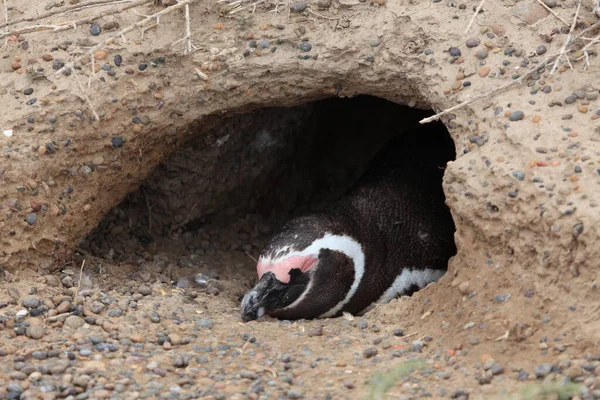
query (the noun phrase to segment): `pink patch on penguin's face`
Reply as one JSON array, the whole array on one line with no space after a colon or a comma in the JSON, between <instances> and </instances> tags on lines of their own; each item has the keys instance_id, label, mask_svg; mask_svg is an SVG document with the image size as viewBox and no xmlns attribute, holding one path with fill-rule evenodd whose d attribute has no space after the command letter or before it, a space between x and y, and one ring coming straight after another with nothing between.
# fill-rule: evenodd
<instances>
[{"instance_id":1,"label":"pink patch on penguin's face","mask_svg":"<svg viewBox=\"0 0 600 400\"><path fill-rule=\"evenodd\" d=\"M315 267L318 262L318 258L314 256L311 255L307 256L294 256L286 258L280 261L268 263L261 259L260 258L257 267L258 278L260 279L265 272L272 272L279 281L283 283L289 283L290 277L289 273L293 269L299 269L305 273Z\"/></svg>"}]
</instances>

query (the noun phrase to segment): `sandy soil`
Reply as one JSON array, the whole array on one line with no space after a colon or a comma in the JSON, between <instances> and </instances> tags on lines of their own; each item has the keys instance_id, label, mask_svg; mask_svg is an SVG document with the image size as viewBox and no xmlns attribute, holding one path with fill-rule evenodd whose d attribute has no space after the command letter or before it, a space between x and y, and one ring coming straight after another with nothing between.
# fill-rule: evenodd
<instances>
[{"instance_id":1,"label":"sandy soil","mask_svg":"<svg viewBox=\"0 0 600 400\"><path fill-rule=\"evenodd\" d=\"M225 3L191 2L189 54L181 54L189 42L173 44L186 34L184 7L162 16L156 28L128 30L113 43L101 43L113 35L165 7L148 3L110 16L108 12L131 3L89 7L36 19L40 15L74 6L79 2L7 1L8 21L31 18L8 27L0 70L2 160L0 164L0 307L0 395L9 398L396 398L531 398L531 392L544 387L551 399L572 390L576 398L600 398L600 327L598 294L600 174L599 47L581 38L569 45L572 71L563 57L551 75L552 63L541 71L531 70L560 50L569 34L569 27L534 1L486 2L466 35L475 6L473 2L356 2L320 0L308 3L263 3L233 14ZM294 106L327 97L367 94L414 107L439 111L531 72L525 82L472 103L442 118L456 146L457 158L447 169L443 185L457 226L458 255L451 261L449 273L439 282L412 296L375 309L364 317L289 323L271 320L242 324L239 320L239 298L252 283L253 255L280 220L244 212L258 203L273 181L262 178L290 154L268 149L263 164L254 163L260 153L235 163L228 155L256 143L224 121L260 131L260 117L234 116L269 106ZM180 201L170 201L172 188L158 185L187 167L186 156L202 163L193 176L208 179L179 187ZM572 38L599 21L591 1L581 1ZM93 36L89 21L54 33L34 24L64 24L100 13L101 34ZM578 9L576 1L546 1L557 15L570 24ZM263 189L236 210L235 191L244 181ZM283 131L308 118L306 109L279 118ZM133 242L119 248L92 241L124 233ZM229 180L221 165L239 165L257 168ZM153 229L148 229L147 208L157 206ZM206 276L207 284L192 284L196 273ZM185 225L195 219L202 222L200 231ZM594 28L583 35L591 39L600 32ZM169 154L183 154L169 165ZM141 229L132 240L130 227ZM98 225L101 232L85 238ZM229 145L223 132L234 135ZM211 218L214 213L230 218Z\"/></svg>"}]
</instances>

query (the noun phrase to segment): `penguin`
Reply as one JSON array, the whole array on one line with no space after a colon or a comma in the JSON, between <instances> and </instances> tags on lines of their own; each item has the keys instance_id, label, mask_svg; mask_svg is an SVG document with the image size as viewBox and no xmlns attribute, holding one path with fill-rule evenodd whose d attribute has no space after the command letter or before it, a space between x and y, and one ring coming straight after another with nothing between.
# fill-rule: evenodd
<instances>
[{"instance_id":1,"label":"penguin","mask_svg":"<svg viewBox=\"0 0 600 400\"><path fill-rule=\"evenodd\" d=\"M377 304L384 304L399 296L410 295L442 277L446 273L448 260L456 253L454 238L454 221L445 201L442 185L443 174L446 164L455 158L454 144L440 123L433 123L399 135L386 144L373 159L363 175L349 191L321 211L306 214L292 219L268 240L257 261L258 282L243 298L241 304L241 318L246 322L258 319L264 315L287 320L326 318L339 317L343 312L361 316Z\"/></svg>"}]
</instances>

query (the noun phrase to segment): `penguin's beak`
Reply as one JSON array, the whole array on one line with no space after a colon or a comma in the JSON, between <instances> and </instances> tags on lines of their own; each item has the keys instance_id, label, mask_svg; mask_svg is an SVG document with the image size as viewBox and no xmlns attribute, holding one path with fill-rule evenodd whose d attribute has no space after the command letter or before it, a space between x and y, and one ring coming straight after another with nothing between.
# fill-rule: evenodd
<instances>
[{"instance_id":1,"label":"penguin's beak","mask_svg":"<svg viewBox=\"0 0 600 400\"><path fill-rule=\"evenodd\" d=\"M272 273L267 271L261 278L254 288L245 295L242 301L241 307L242 311L242 321L247 322L260 318L265 312L265 304L271 296L272 292L277 290L277 286L283 285L274 277L276 276Z\"/></svg>"},{"instance_id":2,"label":"penguin's beak","mask_svg":"<svg viewBox=\"0 0 600 400\"><path fill-rule=\"evenodd\" d=\"M242 318L244 322L255 320L266 314L279 310L293 303L305 290L309 281L309 277L298 269L294 269L290 271L290 283L281 283L272 272L268 272L264 273L255 287L246 294L243 299L241 304Z\"/></svg>"}]
</instances>

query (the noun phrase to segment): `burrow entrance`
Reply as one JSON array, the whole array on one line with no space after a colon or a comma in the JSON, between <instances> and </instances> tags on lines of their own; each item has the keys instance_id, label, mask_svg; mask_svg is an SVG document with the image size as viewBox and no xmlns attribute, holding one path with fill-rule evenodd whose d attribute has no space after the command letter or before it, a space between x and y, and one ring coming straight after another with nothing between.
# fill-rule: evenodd
<instances>
[{"instance_id":1,"label":"burrow entrance","mask_svg":"<svg viewBox=\"0 0 600 400\"><path fill-rule=\"evenodd\" d=\"M116 269L134 280L170 282L186 290L204 292L229 299L225 308L236 307L241 296L255 281L255 260L269 236L290 218L308 211L317 210L344 193L361 175L374 155L393 137L403 134L407 143L416 144L422 151L408 150L397 157L423 157L425 162L436 162L443 168L440 157L447 161L455 159L455 146L444 125L439 122L420 126L417 122L432 112L399 105L376 97L361 96L350 99L332 98L286 108L265 108L251 113L227 116L216 126L206 131L189 134L190 139L155 169L139 188L108 213L96 229L80 242L79 248L82 253L102 258L106 265L120 266ZM200 272L202 279L193 279Z\"/></svg>"}]
</instances>

